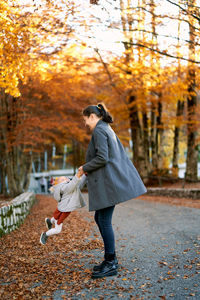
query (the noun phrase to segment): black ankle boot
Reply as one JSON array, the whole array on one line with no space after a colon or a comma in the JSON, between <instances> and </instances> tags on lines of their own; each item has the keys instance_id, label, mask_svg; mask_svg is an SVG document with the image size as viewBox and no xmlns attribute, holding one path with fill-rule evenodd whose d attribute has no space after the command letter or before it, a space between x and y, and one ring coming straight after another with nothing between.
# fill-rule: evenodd
<instances>
[{"instance_id":1,"label":"black ankle boot","mask_svg":"<svg viewBox=\"0 0 200 300\"><path fill-rule=\"evenodd\" d=\"M115 253L114 252L114 257L112 256L113 254L105 254L104 257L104 261L99 264L94 266L93 268L93 272L96 272L101 270L101 269L104 265L106 260L112 260L114 259L117 270L118 268L118 261Z\"/></svg>"},{"instance_id":2,"label":"black ankle boot","mask_svg":"<svg viewBox=\"0 0 200 300\"><path fill-rule=\"evenodd\" d=\"M92 277L93 279L106 277L108 276L112 276L117 275L118 261L117 264L115 263L117 259L115 254L105 254L105 260L97 267L99 267L98 270L94 271L93 270Z\"/></svg>"}]
</instances>

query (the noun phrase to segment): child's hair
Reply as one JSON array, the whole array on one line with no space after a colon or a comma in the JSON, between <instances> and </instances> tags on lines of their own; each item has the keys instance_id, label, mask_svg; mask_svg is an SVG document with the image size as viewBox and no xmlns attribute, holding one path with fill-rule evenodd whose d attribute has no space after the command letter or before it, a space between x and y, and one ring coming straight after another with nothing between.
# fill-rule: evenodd
<instances>
[{"instance_id":1,"label":"child's hair","mask_svg":"<svg viewBox=\"0 0 200 300\"><path fill-rule=\"evenodd\" d=\"M62 182L66 181L66 177L64 176L60 176L62 177L56 177L54 181L54 185L56 185Z\"/></svg>"},{"instance_id":2,"label":"child's hair","mask_svg":"<svg viewBox=\"0 0 200 300\"><path fill-rule=\"evenodd\" d=\"M106 105L100 104L96 105L90 105L83 110L83 115L89 117L92 113L96 114L100 119L101 117L103 121L107 123L113 123L113 121L112 117L107 110L105 106Z\"/></svg>"}]
</instances>

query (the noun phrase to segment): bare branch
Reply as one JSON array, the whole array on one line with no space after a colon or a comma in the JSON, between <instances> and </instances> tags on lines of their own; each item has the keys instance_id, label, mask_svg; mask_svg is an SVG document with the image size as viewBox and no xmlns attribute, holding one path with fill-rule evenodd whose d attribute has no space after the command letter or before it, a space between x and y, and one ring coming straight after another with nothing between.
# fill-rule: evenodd
<instances>
[{"instance_id":1,"label":"bare branch","mask_svg":"<svg viewBox=\"0 0 200 300\"><path fill-rule=\"evenodd\" d=\"M190 15L194 18L200 22L200 17L198 17L198 16L191 13L190 13L180 5L179 4L174 2L170 0L165 0L168 2L178 7L184 12L188 15Z\"/></svg>"},{"instance_id":2,"label":"bare branch","mask_svg":"<svg viewBox=\"0 0 200 300\"><path fill-rule=\"evenodd\" d=\"M197 64L200 64L200 61L196 61L191 59L188 59L183 57L175 56L170 54L165 51L160 51L160 50L149 47L149 46L138 43L127 42L123 42L124 44L128 44L130 45L142 47L150 50L151 51L158 53L165 56L173 58L182 60L190 62Z\"/></svg>"},{"instance_id":3,"label":"bare branch","mask_svg":"<svg viewBox=\"0 0 200 300\"><path fill-rule=\"evenodd\" d=\"M100 60L104 67L110 81L112 87L116 90L117 94L121 96L122 93L121 92L116 86L114 82L113 81L112 77L107 65L104 61L100 53L99 52L99 51L96 47L94 50L98 55L100 59Z\"/></svg>"}]
</instances>

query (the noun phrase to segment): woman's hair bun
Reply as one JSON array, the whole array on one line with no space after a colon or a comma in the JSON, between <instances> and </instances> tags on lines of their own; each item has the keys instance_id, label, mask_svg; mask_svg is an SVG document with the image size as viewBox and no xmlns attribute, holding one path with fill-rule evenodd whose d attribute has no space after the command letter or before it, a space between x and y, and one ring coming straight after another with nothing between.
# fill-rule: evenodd
<instances>
[{"instance_id":1,"label":"woman's hair bun","mask_svg":"<svg viewBox=\"0 0 200 300\"><path fill-rule=\"evenodd\" d=\"M104 105L100 103L101 104L94 105L90 105L83 110L83 115L88 117L93 113L95 114L105 122L108 123L113 123L113 121L112 117L107 110Z\"/></svg>"},{"instance_id":2,"label":"woman's hair bun","mask_svg":"<svg viewBox=\"0 0 200 300\"><path fill-rule=\"evenodd\" d=\"M113 123L113 121L112 117L106 109L104 105L100 103L97 105L97 106L101 114L102 118L103 121L109 123Z\"/></svg>"}]
</instances>

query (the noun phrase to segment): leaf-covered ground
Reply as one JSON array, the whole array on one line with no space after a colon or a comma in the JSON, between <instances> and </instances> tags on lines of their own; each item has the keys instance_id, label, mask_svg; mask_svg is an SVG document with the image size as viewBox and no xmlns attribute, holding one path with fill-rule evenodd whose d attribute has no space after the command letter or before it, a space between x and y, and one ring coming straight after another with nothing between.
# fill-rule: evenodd
<instances>
[{"instance_id":1,"label":"leaf-covered ground","mask_svg":"<svg viewBox=\"0 0 200 300\"><path fill-rule=\"evenodd\" d=\"M47 216L51 216L56 206L55 200L48 196L41 195L37 197L37 202L26 219L23 225L18 229L5 236L0 239L0 256L1 266L0 272L1 276L0 295L0 299L40 299L44 296L51 299L53 292L59 288L67 289L69 300L70 291L74 294L82 287L81 282L83 281L86 283L90 277L90 270L86 269L80 261L84 256L84 249L93 249L97 247L101 249L103 244L97 239L88 238L91 234L90 215L88 220L84 219L78 212L73 212L65 221L62 233L49 239L47 244L44 246L39 243L39 238L42 231L46 231L44 220Z\"/></svg>"},{"instance_id":2,"label":"leaf-covered ground","mask_svg":"<svg viewBox=\"0 0 200 300\"><path fill-rule=\"evenodd\" d=\"M199 233L200 221L200 209L181 207L177 207L161 204L155 199L147 200L145 196L124 203L116 206L113 220L116 237L116 247L120 266L118 276L95 280L91 280L91 272L93 265L103 257L103 247L100 237L93 220L93 213L88 213L86 208L75 212L65 220L62 233L49 239L45 246L39 244L40 233L46 230L44 220L46 216L51 216L56 206L55 200L48 196L38 194L36 203L24 223L19 229L14 231L0 239L0 258L1 262L0 277L0 299L4 300L49 299L58 300L65 299L70 300L89 299L93 300L98 299L128 299L132 300L151 299L199 299L200 295L199 279L200 275L200 237Z\"/></svg>"}]
</instances>

